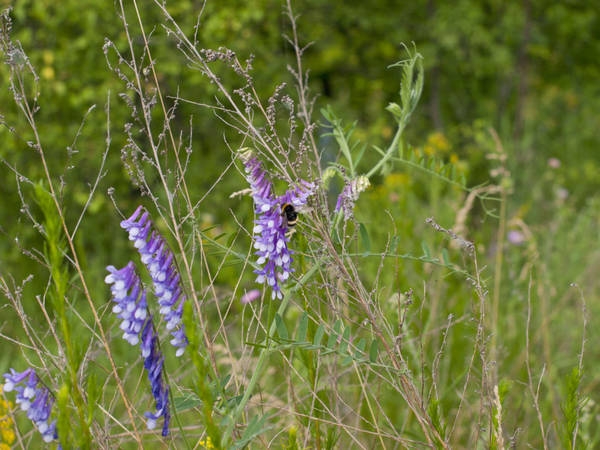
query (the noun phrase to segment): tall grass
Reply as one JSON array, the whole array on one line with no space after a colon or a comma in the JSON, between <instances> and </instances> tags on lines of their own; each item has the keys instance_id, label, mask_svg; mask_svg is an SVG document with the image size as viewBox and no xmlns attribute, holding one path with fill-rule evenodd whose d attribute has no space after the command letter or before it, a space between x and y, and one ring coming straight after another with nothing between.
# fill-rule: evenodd
<instances>
[{"instance_id":1,"label":"tall grass","mask_svg":"<svg viewBox=\"0 0 600 450\"><path fill-rule=\"evenodd\" d=\"M110 188L102 192L106 158L113 158L110 104L106 104L106 147L83 207L73 213L62 174L52 172L48 163L54 150L45 147L36 112L44 100L36 72L21 46L11 39L9 12L3 15L2 45L14 100L27 126L13 129L42 168L43 178L33 181L8 161L21 203L20 218L41 236L34 248L21 247L24 264L33 264L32 277L43 279L40 292L27 287L32 278L15 279L5 266L0 276L7 320L2 329L5 372L33 367L54 400L50 419L57 419L57 439L64 448L284 448L288 449L375 448L592 448L597 440L586 345L589 319L585 298L596 286L585 271L562 272L545 247L554 244L508 212L513 186L506 150L493 130L485 130L481 144L492 166L487 185L467 187L464 166L434 149L440 138L428 140L429 150L406 143L403 134L416 110L425 78L421 55L411 46L404 47L403 59L388 68L398 73L399 97L383 111L396 128L384 149L360 142L354 136L356 124L345 124L331 108L316 112L303 59L302 24L288 0L284 8L289 24L285 38L296 56L288 69L295 85L275 84L270 98L261 99L254 84L251 60L241 62L233 49L202 47L171 15L163 2L153 4L163 14L162 35L145 23L136 3L116 3L128 45L125 49L106 39L104 50L109 72L123 84L120 97L131 110L131 121L121 125L127 142L120 150L124 171L149 214L151 226L164 240L164 253L148 253L158 260L175 255L169 268L182 292L182 320L188 344L183 354L176 357L155 295L157 279L139 246L117 223L135 213L129 193ZM101 282L108 266L123 267L132 260L147 294L150 330L159 338L151 356L124 342L108 287ZM263 212L279 222L285 194L295 198L299 219L290 238L280 239L293 258L289 279L274 276L282 298L270 283L255 279L266 263L255 255L255 243L264 238ZM161 85L161 62L153 57L152 39L168 39L190 70L202 73L217 90L216 97L183 98ZM121 249L129 245L126 260L98 260L78 243L96 196L111 198L114 229L104 230ZM177 117L182 102L196 104L201 120L212 121L223 139L217 176L194 157L193 121ZM203 213L220 201L224 177L238 179L238 189L229 193L230 225L204 224ZM11 410L17 448L39 447L42 437L17 409ZM169 434L147 428L144 412L161 406L158 396L168 386ZM274 208L247 213L261 199L247 165L252 156L271 191ZM577 236L584 237L599 219L592 205L577 216ZM563 229L573 224L574 214L564 209L554 246L569 244ZM572 245L569 261L580 259L597 266L597 253ZM201 176L216 179L209 191L200 193L193 186Z\"/></svg>"}]
</instances>

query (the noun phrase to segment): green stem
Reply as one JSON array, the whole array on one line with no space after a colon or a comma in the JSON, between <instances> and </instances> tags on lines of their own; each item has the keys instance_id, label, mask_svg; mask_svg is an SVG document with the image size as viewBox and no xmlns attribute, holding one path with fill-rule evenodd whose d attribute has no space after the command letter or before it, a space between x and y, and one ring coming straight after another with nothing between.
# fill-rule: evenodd
<instances>
[{"instance_id":1,"label":"green stem","mask_svg":"<svg viewBox=\"0 0 600 450\"><path fill-rule=\"evenodd\" d=\"M395 150L397 149L399 141L405 127L404 123L400 123L392 142L383 156L376 165L372 167L370 171L365 175L369 179L391 158Z\"/></svg>"}]
</instances>

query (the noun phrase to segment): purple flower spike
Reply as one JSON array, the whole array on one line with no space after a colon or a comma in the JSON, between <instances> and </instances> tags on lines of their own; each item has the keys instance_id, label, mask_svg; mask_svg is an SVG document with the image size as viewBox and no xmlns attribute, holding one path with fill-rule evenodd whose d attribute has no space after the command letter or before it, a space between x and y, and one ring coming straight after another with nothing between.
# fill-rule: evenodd
<instances>
[{"instance_id":1,"label":"purple flower spike","mask_svg":"<svg viewBox=\"0 0 600 450\"><path fill-rule=\"evenodd\" d=\"M26 411L29 419L34 423L38 430L42 435L44 442L48 443L58 439L55 420L49 423L50 414L54 403L54 399L46 387L41 384L36 374L34 369L30 368L20 373L11 368L9 373L4 373L5 383L3 388L6 393L15 390L17 394L16 401L22 411Z\"/></svg>"},{"instance_id":2,"label":"purple flower spike","mask_svg":"<svg viewBox=\"0 0 600 450\"><path fill-rule=\"evenodd\" d=\"M163 382L162 373L164 358L158 348L158 336L154 333L151 316L146 322L142 331L142 340L141 344L142 354L144 358L144 366L148 374L152 392L156 405L156 409L155 413L147 412L144 414L147 419L147 425L148 429L154 429L159 418L163 416L163 423L162 436L168 436L170 416L169 409L169 390L167 385Z\"/></svg>"},{"instance_id":3,"label":"purple flower spike","mask_svg":"<svg viewBox=\"0 0 600 450\"><path fill-rule=\"evenodd\" d=\"M115 304L113 310L122 321L120 327L123 332L123 338L132 345L136 345L139 341L139 335L147 316L146 290L142 289L140 280L135 271L135 267L133 262L129 262L123 269L118 270L113 266L108 266L107 269L110 273L105 279L106 284L111 284L111 291Z\"/></svg>"},{"instance_id":4,"label":"purple flower spike","mask_svg":"<svg viewBox=\"0 0 600 450\"><path fill-rule=\"evenodd\" d=\"M147 267L153 282L154 292L158 299L161 314L173 336L171 343L177 348L176 355L181 357L188 342L183 329L182 320L183 304L186 299L181 287L180 276L175 265L174 256L163 237L157 231L153 230L149 213L140 205L131 217L121 222L121 227L129 232L129 240L133 241L141 256L142 263Z\"/></svg>"},{"instance_id":5,"label":"purple flower spike","mask_svg":"<svg viewBox=\"0 0 600 450\"><path fill-rule=\"evenodd\" d=\"M254 229L255 239L254 247L258 256L257 263L261 268L254 271L257 275L256 282L269 285L272 291L272 298L283 298L279 282L285 282L293 271L291 267L293 252L289 249L287 244L290 239L286 236L288 228L282 209L284 205L289 204L296 208L303 206L315 188L314 184L302 180L297 187L287 191L284 195L278 197L273 194L273 187L266 174L260 162L252 152L249 150L241 154L246 171L246 178L250 185L255 206L255 212L256 216Z\"/></svg>"}]
</instances>

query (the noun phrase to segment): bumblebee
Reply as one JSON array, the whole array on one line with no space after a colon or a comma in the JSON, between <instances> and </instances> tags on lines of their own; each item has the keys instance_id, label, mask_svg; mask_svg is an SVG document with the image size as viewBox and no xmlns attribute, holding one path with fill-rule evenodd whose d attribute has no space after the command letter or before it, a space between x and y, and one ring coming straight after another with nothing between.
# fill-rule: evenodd
<instances>
[{"instance_id":1,"label":"bumblebee","mask_svg":"<svg viewBox=\"0 0 600 450\"><path fill-rule=\"evenodd\" d=\"M298 215L293 205L289 203L284 203L281 209L281 215L283 216L284 226L287 228L286 235L288 238L292 235L295 230L291 229L297 224Z\"/></svg>"}]
</instances>

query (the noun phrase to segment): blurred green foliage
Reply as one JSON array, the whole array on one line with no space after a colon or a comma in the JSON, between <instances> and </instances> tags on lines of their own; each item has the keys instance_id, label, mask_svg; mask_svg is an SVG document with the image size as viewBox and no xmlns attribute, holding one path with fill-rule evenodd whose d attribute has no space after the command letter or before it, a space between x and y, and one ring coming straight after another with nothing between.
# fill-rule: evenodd
<instances>
[{"instance_id":1,"label":"blurred green foliage","mask_svg":"<svg viewBox=\"0 0 600 450\"><path fill-rule=\"evenodd\" d=\"M358 120L353 138L363 145L384 145L393 135L393 119L383 110L398 97L398 71L385 68L405 56L402 45L414 42L425 64L425 85L422 99L406 131L406 146L413 154L450 164L472 187L489 181L498 162L487 158L495 146L488 129L496 129L505 150L508 175L507 218L510 230L532 231L524 243L506 246L504 269L507 283L502 286L503 373L523 382L523 327L530 272L534 260L545 262L531 275L539 284L532 297L542 308L533 320L539 341L531 351L543 354L554 344L563 350L547 371L557 376L570 373L578 350L580 327L561 328L560 339L547 333L560 320L579 323L579 300L567 286L575 280L586 285L588 297L600 293L596 274L600 258L589 242L598 243L600 170L598 122L600 89L600 16L594 3L579 2L475 0L398 2L381 0L353 4L337 1L302 0L295 3L301 40L305 44L304 61L317 111L328 104L347 123ZM103 48L106 38L128 56L128 43L115 1L24 0L14 2L12 38L20 42L40 77L37 85L30 79L31 95L39 88L37 126L72 229L101 171L102 178L75 238L94 292L108 292L102 282L106 264L124 264L131 253L125 235L115 239L119 219L106 192L112 187L119 207L128 215L143 198L121 162L125 124L134 121L122 93L135 105L137 100L107 64ZM465 191L398 163L357 202L356 220L367 229L373 254L385 249L399 255L393 270L364 282L375 284L385 308L395 292L425 281L449 281L437 291L416 293L414 315L407 328L416 336L424 329L446 323L446 314L466 315L474 303L459 277L445 268L406 260L401 255L446 254L458 265L461 258L442 235L430 232L423 219L434 214L439 223L451 226L465 200ZM234 168L222 173L230 160L226 142L235 149L241 138L201 103L214 103L217 90L184 60L160 23L163 19L152 2L144 2L141 9L162 91L170 105L180 98L172 125L193 142L188 185L198 200L219 180L219 184L203 202L197 222L214 237L233 238L240 225L251 227L252 205L244 197L228 198L231 193L247 187ZM253 55L254 82L265 100L284 81L293 95L293 78L285 69L296 58L284 36L291 31L280 0L172 2L167 7L187 34L196 36L199 47L229 47L243 60ZM44 176L37 154L27 145L32 133L12 102L7 65L0 66L1 157L7 164L1 165L0 270L10 272L16 281L43 270L21 251L45 245L24 215L13 168L33 183L22 183L22 197L39 223L44 216L33 200L33 187ZM439 383L454 393L456 379L460 379L472 333L466 321L456 326L447 338L450 357L443 360ZM469 238L486 243L479 248L491 260L495 255L497 202L476 202L469 219ZM239 260L221 261L222 253L210 249L208 254L219 266L217 284L239 279ZM442 395L431 403L442 417L457 405ZM241 82L225 65L218 73L227 86L238 87ZM365 274L376 274L381 261L373 255L365 263ZM443 336L426 337L424 350L436 351ZM507 417L507 429L517 430L528 417ZM31 291L38 295L49 280L46 272ZM509 392L504 395L515 404L526 400ZM590 341L598 339L597 327L590 327ZM356 252L365 252L364 242L357 238ZM127 9L127 22L135 24L135 16ZM583 379L589 393L597 386ZM323 149L333 144L322 135ZM142 49L141 35L131 38ZM103 169L101 163L105 151L109 152ZM414 365L418 365L418 350L414 350ZM556 403L550 394L545 403Z\"/></svg>"},{"instance_id":2,"label":"blurred green foliage","mask_svg":"<svg viewBox=\"0 0 600 450\"><path fill-rule=\"evenodd\" d=\"M470 128L479 121L498 130L507 150L517 188L540 176L552 156L563 163L558 171L564 188L577 203L596 192L600 182L600 163L595 153L600 140L596 132L599 111L597 79L600 71L595 55L600 51L600 24L595 6L574 2L556 4L550 1L515 3L498 1L414 2L400 6L395 2L379 1L349 6L343 2L305 1L295 2L302 42L310 45L305 52L305 67L310 69L311 87L319 105L331 104L341 117L358 121L357 138L379 145L391 136L391 120L380 111L398 95L398 73L384 68L402 57L402 43L414 42L424 57L426 79L424 97L408 132L409 140L419 146L433 129L444 133L460 159L472 165L470 186L487 179L486 166L477 160ZM110 100L110 155L101 191L112 185L122 193L132 190L116 157L123 143L123 127L130 113L118 96L123 86L107 68L102 48L106 37L127 54L127 43L113 1L60 2L32 0L15 2L13 35L22 45L40 75L40 107L38 125L47 150L52 152L53 169L74 180L67 195L81 204L86 198L87 187L96 177L107 134L106 105ZM292 49L283 36L290 32L281 1L263 0L256 2L228 1L207 3L182 1L168 7L187 33L197 32L198 46L233 48L242 60L253 55L254 79L266 99L280 81L292 82L284 67L293 61ZM140 10L147 27L154 23L151 46L165 94L204 103L211 101L215 88L186 65L159 24L162 16L149 1ZM196 105L182 103L175 118L182 130L188 126L187 117L193 114L194 164L202 164L203 175L196 185L200 193L208 188L222 165L222 149L224 132L215 133L215 117ZM18 130L14 135L2 129L2 156L34 181L40 177L38 164L27 164L33 157L25 148L22 124L12 109L3 66L1 98L5 122ZM8 204L2 210L2 223L9 225L19 207ZM529 190L516 189L517 202L538 201ZM106 210L105 197L99 195L91 214ZM71 145L81 125L75 155L68 157L67 147ZM2 193L14 194L14 183L3 183ZM533 220L545 220L537 208L528 213ZM224 81L234 81L229 71L223 71ZM78 170L70 174L66 166L77 164ZM82 124L82 119L94 104L95 108ZM9 171L4 167L3 178L10 179ZM218 212L219 222L227 215Z\"/></svg>"}]
</instances>

